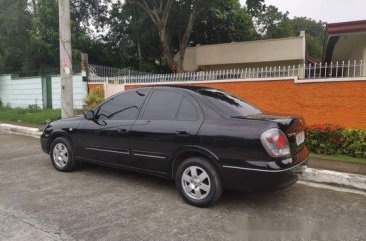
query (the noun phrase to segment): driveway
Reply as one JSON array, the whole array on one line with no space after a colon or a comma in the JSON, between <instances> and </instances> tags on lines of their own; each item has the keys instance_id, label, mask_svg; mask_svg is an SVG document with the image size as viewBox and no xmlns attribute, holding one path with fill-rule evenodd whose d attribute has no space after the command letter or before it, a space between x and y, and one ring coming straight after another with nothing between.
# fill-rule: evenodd
<instances>
[{"instance_id":1,"label":"driveway","mask_svg":"<svg viewBox=\"0 0 366 241\"><path fill-rule=\"evenodd\" d=\"M62 173L55 171L47 155L41 152L38 139L0 132L0 240L269 240L366 240L366 194L346 192L340 189L333 190L301 184L296 184L289 188L275 192L257 193L226 192L215 206L205 209L201 209L185 204L175 190L173 182L149 176L87 164L77 171L70 173Z\"/></svg>"}]
</instances>

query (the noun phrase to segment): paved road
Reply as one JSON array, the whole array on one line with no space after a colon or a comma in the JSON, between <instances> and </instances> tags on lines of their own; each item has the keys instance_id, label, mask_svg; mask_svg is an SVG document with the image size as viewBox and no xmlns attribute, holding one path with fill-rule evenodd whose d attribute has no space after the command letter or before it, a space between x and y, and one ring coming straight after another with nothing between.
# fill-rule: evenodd
<instances>
[{"instance_id":1,"label":"paved road","mask_svg":"<svg viewBox=\"0 0 366 241\"><path fill-rule=\"evenodd\" d=\"M0 240L366 240L366 195L338 191L298 184L284 190L268 193L248 193L226 192L216 206L206 209L201 209L185 205L175 190L172 182L153 177L91 165L84 165L82 169L71 173L62 173L55 171L49 160L49 157L41 152L38 139L16 135L0 133Z\"/></svg>"}]
</instances>

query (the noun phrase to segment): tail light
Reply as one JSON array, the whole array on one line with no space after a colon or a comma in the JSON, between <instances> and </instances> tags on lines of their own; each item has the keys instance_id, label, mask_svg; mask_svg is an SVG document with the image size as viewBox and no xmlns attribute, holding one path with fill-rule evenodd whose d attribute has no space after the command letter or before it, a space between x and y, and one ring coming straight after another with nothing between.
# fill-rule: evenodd
<instances>
[{"instance_id":1,"label":"tail light","mask_svg":"<svg viewBox=\"0 0 366 241\"><path fill-rule=\"evenodd\" d=\"M276 128L275 128L265 131L261 136L261 140L262 144L270 156L275 157L281 157L286 156L290 154L290 149L288 141L286 135L280 130Z\"/></svg>"}]
</instances>

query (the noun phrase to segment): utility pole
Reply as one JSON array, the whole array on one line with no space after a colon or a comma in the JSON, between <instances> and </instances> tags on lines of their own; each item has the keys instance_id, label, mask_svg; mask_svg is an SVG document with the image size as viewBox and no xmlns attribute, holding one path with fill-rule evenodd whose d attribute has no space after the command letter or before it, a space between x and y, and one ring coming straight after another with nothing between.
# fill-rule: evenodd
<instances>
[{"instance_id":1,"label":"utility pole","mask_svg":"<svg viewBox=\"0 0 366 241\"><path fill-rule=\"evenodd\" d=\"M72 55L71 40L70 17L70 5L69 0L58 0L59 6L59 27L60 49L60 64L61 86L61 117L64 118L71 117L74 115L73 104L73 92L72 73L73 75L72 66Z\"/></svg>"}]
</instances>

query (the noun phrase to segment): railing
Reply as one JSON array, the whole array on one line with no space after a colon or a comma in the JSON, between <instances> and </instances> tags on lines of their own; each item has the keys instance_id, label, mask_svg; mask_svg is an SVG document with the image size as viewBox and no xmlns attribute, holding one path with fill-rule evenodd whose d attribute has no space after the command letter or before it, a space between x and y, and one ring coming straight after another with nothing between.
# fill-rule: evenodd
<instances>
[{"instance_id":1,"label":"railing","mask_svg":"<svg viewBox=\"0 0 366 241\"><path fill-rule=\"evenodd\" d=\"M246 79L274 78L289 77L297 77L300 79L339 78L366 77L366 66L362 61L344 62L345 61L327 64L299 65L271 67L252 68L223 70L180 73L162 74L150 74L134 71L113 68L101 66L91 65L90 70L89 82L103 82L119 84L139 83L179 82L200 81L221 80Z\"/></svg>"},{"instance_id":2,"label":"railing","mask_svg":"<svg viewBox=\"0 0 366 241\"><path fill-rule=\"evenodd\" d=\"M327 64L328 63L322 64L318 64L305 66L305 79L332 78L341 78L358 77L362 77L366 76L366 66L361 59L359 62L355 61L352 62L350 61L345 62L345 61Z\"/></svg>"},{"instance_id":3,"label":"railing","mask_svg":"<svg viewBox=\"0 0 366 241\"><path fill-rule=\"evenodd\" d=\"M126 76L142 76L148 74L146 73L133 70L125 69L121 69L112 67L97 65L89 65L89 76L88 81L91 82L105 82L114 83L114 82L118 83L122 83L126 80Z\"/></svg>"}]
</instances>

